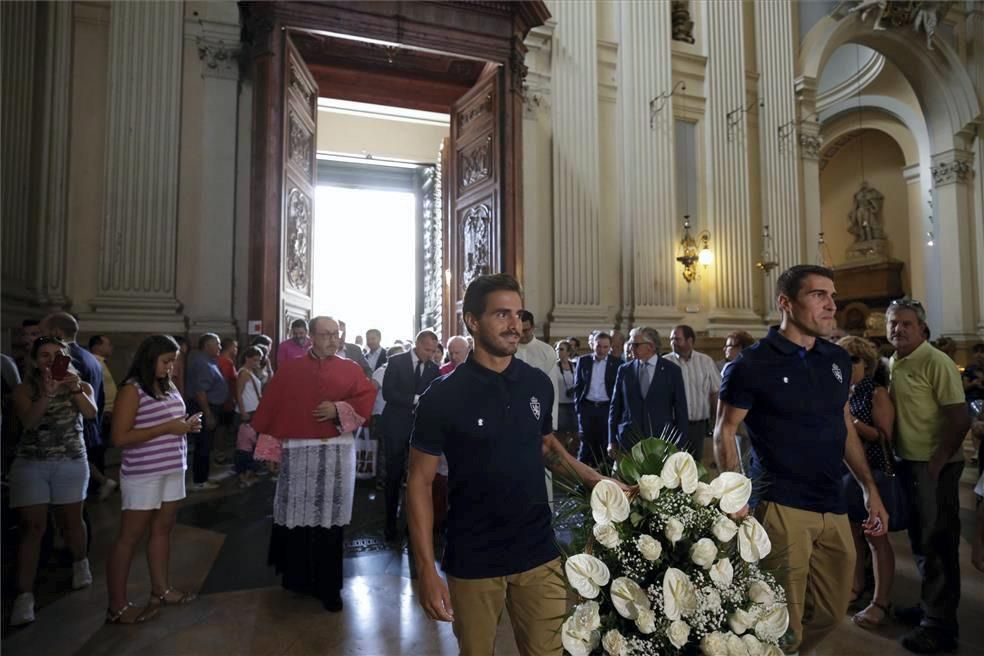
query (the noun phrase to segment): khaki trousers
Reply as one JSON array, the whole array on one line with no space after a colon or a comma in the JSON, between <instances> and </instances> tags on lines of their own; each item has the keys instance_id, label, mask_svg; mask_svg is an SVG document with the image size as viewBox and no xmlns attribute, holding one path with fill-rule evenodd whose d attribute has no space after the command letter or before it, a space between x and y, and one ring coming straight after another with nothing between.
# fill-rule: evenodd
<instances>
[{"instance_id":1,"label":"khaki trousers","mask_svg":"<svg viewBox=\"0 0 984 656\"><path fill-rule=\"evenodd\" d=\"M765 528L772 544L771 555L762 561L762 567L774 571L777 579L786 591L789 615L789 628L794 636L792 641L785 640L782 645L787 653L801 652L806 653L816 647L843 619L850 601L850 593L856 555L847 514L817 513L763 501L756 508L756 517Z\"/></svg>"},{"instance_id":2,"label":"khaki trousers","mask_svg":"<svg viewBox=\"0 0 984 656\"><path fill-rule=\"evenodd\" d=\"M447 578L454 616L453 628L462 656L493 656L497 627L504 606L508 610L518 649L523 656L540 656L561 654L562 648L560 629L567 609L567 592L559 558L532 569L509 576L479 579Z\"/></svg>"}]
</instances>

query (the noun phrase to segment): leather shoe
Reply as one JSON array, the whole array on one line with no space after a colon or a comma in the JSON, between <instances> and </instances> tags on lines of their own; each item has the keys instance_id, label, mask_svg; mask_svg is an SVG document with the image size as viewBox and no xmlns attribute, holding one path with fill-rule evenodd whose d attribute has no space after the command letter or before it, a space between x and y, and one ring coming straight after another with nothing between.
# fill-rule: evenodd
<instances>
[{"instance_id":1,"label":"leather shoe","mask_svg":"<svg viewBox=\"0 0 984 656\"><path fill-rule=\"evenodd\" d=\"M905 634L900 641L903 647L909 651L919 654L934 654L942 652L954 652L957 648L957 641L952 635L942 630L929 627L920 626Z\"/></svg>"}]
</instances>

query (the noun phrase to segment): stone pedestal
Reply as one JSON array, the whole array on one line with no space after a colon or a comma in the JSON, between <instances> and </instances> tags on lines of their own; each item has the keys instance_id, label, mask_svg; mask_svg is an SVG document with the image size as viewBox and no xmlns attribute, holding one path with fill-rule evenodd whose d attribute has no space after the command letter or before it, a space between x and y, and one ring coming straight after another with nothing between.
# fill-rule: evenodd
<instances>
[{"instance_id":1,"label":"stone pedestal","mask_svg":"<svg viewBox=\"0 0 984 656\"><path fill-rule=\"evenodd\" d=\"M904 262L883 257L864 262L843 264L834 268L834 280L837 293L837 300L839 305L855 301L862 301L872 307L884 307L892 300L902 297L904 293L902 281L902 270Z\"/></svg>"},{"instance_id":2,"label":"stone pedestal","mask_svg":"<svg viewBox=\"0 0 984 656\"><path fill-rule=\"evenodd\" d=\"M846 259L850 262L856 261L885 260L889 255L889 242L885 239L876 239L874 240L862 240L854 242L846 251Z\"/></svg>"}]
</instances>

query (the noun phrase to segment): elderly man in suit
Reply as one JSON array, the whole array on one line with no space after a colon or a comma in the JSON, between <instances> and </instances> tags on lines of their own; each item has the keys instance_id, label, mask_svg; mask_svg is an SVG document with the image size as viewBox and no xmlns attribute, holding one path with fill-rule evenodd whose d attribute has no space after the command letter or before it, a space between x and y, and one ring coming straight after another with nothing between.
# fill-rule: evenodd
<instances>
[{"instance_id":1,"label":"elderly man in suit","mask_svg":"<svg viewBox=\"0 0 984 656\"><path fill-rule=\"evenodd\" d=\"M577 362L574 385L574 401L578 422L580 445L577 460L595 467L603 455L608 441L608 425L609 407L615 383L617 369L621 364L620 360L611 354L611 336L604 332L596 331L589 337L589 344L593 352L580 357Z\"/></svg>"},{"instance_id":2,"label":"elderly man in suit","mask_svg":"<svg viewBox=\"0 0 984 656\"><path fill-rule=\"evenodd\" d=\"M414 348L407 352L395 355L389 359L383 381L382 390L385 407L381 418L383 429L386 467L385 506L386 517L385 536L387 541L398 539L397 517L402 480L406 467L409 439L413 426L415 409L419 397L439 375L439 368L432 360L438 344L438 336L431 330L422 330L416 337Z\"/></svg>"},{"instance_id":3,"label":"elderly man in suit","mask_svg":"<svg viewBox=\"0 0 984 656\"><path fill-rule=\"evenodd\" d=\"M653 436L660 436L666 426L676 430L674 440L680 449L686 449L688 442L688 415L686 395L683 377L680 368L658 354L660 339L657 330L647 327L636 327L630 333L629 345L636 357L619 368L610 407L609 422L609 451L612 455L619 450L624 451L630 449L638 440Z\"/></svg>"}]
</instances>

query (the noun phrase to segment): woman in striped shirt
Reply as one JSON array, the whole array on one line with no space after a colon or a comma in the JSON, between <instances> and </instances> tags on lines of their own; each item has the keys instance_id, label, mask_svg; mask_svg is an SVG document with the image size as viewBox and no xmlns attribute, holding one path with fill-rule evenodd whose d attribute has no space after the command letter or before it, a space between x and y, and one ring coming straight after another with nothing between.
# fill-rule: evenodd
<instances>
[{"instance_id":1,"label":"woman in striped shirt","mask_svg":"<svg viewBox=\"0 0 984 656\"><path fill-rule=\"evenodd\" d=\"M171 379L179 348L174 339L166 335L154 335L142 341L116 399L112 427L112 442L122 450L120 485L123 503L119 535L109 554L107 572L109 599L107 623L134 623L150 619L162 605L187 603L195 599L194 593L183 593L170 587L168 581L170 537L175 521L178 502L185 497L185 471L187 467L186 433L201 430L201 414L188 416L181 396ZM147 554L152 586L150 602L146 608L140 608L127 601L126 583L133 555L149 526L150 532Z\"/></svg>"}]
</instances>

